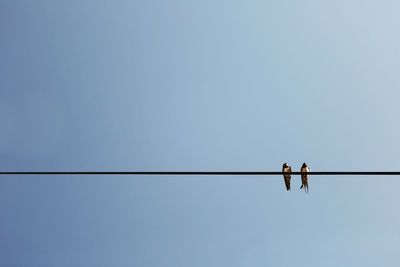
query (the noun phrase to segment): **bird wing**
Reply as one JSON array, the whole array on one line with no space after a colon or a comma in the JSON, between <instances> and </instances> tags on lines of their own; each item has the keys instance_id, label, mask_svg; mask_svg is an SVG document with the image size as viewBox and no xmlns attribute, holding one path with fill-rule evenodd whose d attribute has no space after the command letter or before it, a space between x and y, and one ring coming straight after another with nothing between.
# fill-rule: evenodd
<instances>
[{"instance_id":1,"label":"bird wing","mask_svg":"<svg viewBox=\"0 0 400 267\"><path fill-rule=\"evenodd\" d=\"M303 174L303 173L308 171L307 168L301 168L302 175L301 173L302 182L303 184L307 183L308 174L307 176L307 174Z\"/></svg>"}]
</instances>

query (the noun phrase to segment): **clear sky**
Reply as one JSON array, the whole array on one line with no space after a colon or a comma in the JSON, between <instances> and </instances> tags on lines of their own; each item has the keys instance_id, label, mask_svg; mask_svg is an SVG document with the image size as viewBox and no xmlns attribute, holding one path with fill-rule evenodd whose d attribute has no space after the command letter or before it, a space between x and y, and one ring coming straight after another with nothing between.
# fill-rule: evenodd
<instances>
[{"instance_id":1,"label":"clear sky","mask_svg":"<svg viewBox=\"0 0 400 267\"><path fill-rule=\"evenodd\" d=\"M305 160L313 171L400 170L399 147L400 18L398 1L231 1L226 0L170 1L27 1L1 0L0 8L0 169L12 171L126 171L130 170L253 171L280 171L283 162L288 162L296 172ZM190 267L341 266L400 266L399 177L310 177L310 195L300 191L300 177L293 177L292 192L286 192L282 177L222 177L12 176L1 176L0 181L0 266L137 266Z\"/></svg>"}]
</instances>

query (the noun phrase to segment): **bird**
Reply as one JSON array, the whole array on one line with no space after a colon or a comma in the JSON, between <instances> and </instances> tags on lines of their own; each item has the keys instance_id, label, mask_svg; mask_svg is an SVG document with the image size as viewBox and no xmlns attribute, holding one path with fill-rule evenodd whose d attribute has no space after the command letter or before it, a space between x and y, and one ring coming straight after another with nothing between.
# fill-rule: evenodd
<instances>
[{"instance_id":1,"label":"bird","mask_svg":"<svg viewBox=\"0 0 400 267\"><path fill-rule=\"evenodd\" d=\"M284 179L287 191L290 191L291 190L290 185L291 178L291 174L283 174ZM282 168L282 172L287 172L291 173L291 167L286 164L288 163L284 163Z\"/></svg>"},{"instance_id":2,"label":"bird","mask_svg":"<svg viewBox=\"0 0 400 267\"><path fill-rule=\"evenodd\" d=\"M304 174L311 171L310 170L310 169L305 162L304 162L301 168L302 175L301 173L302 184L300 188L301 189L305 188L304 189L306 194L307 193L309 192L308 183L308 178L309 174Z\"/></svg>"}]
</instances>

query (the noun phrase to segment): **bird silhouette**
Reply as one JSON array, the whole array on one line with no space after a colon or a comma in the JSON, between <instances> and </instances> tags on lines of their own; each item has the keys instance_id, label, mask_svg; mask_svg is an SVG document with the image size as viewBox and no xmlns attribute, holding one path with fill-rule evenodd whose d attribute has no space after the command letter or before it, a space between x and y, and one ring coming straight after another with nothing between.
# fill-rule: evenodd
<instances>
[{"instance_id":1,"label":"bird silhouette","mask_svg":"<svg viewBox=\"0 0 400 267\"><path fill-rule=\"evenodd\" d=\"M302 184L300 188L301 189L305 188L304 189L306 194L307 193L309 192L308 183L308 178L309 174L304 174L311 171L310 170L310 169L305 162L304 162L301 168L302 175L301 173Z\"/></svg>"},{"instance_id":2,"label":"bird silhouette","mask_svg":"<svg viewBox=\"0 0 400 267\"><path fill-rule=\"evenodd\" d=\"M291 174L283 174L284 179L287 191L290 191L291 190L290 185L291 178ZM288 163L284 163L282 168L282 172L286 172L291 173L291 167L286 164Z\"/></svg>"}]
</instances>

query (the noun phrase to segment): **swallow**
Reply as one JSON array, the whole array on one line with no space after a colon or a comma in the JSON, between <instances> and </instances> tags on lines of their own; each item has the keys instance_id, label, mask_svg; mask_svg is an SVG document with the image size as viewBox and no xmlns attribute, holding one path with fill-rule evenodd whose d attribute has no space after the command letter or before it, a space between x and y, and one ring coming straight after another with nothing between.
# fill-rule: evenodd
<instances>
[{"instance_id":1,"label":"swallow","mask_svg":"<svg viewBox=\"0 0 400 267\"><path fill-rule=\"evenodd\" d=\"M303 163L303 164L301 168L302 175L301 173L302 184L300 188L301 189L305 188L304 189L306 194L307 193L309 192L308 183L308 178L309 174L305 174L305 173L310 172L310 168L308 167L306 163Z\"/></svg>"},{"instance_id":2,"label":"swallow","mask_svg":"<svg viewBox=\"0 0 400 267\"><path fill-rule=\"evenodd\" d=\"M284 180L286 187L287 191L290 191L291 190L290 185L291 178L291 174L283 174ZM291 173L291 167L286 164L288 163L284 163L282 168L282 172L287 172Z\"/></svg>"}]
</instances>

